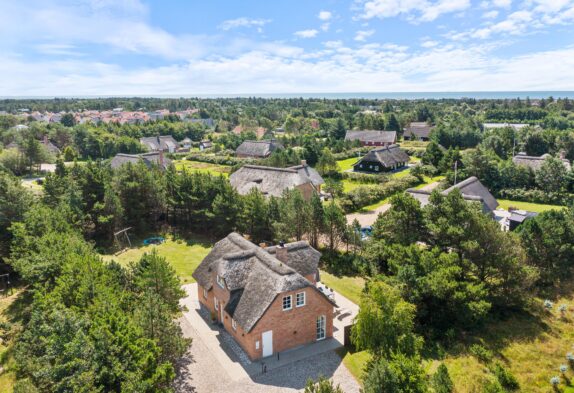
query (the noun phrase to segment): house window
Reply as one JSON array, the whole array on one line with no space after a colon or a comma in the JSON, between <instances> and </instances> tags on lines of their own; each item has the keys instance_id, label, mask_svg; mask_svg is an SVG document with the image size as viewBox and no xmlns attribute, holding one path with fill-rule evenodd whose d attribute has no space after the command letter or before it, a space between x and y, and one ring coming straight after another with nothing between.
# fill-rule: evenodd
<instances>
[{"instance_id":1,"label":"house window","mask_svg":"<svg viewBox=\"0 0 574 393\"><path fill-rule=\"evenodd\" d=\"M363 164L360 164L359 167L362 168L363 168Z\"/></svg>"},{"instance_id":2,"label":"house window","mask_svg":"<svg viewBox=\"0 0 574 393\"><path fill-rule=\"evenodd\" d=\"M259 350L260 344L259 340L258 342L257 340L255 343L255 349L258 350Z\"/></svg>"},{"instance_id":3,"label":"house window","mask_svg":"<svg viewBox=\"0 0 574 393\"><path fill-rule=\"evenodd\" d=\"M375 166L375 170L378 171L379 171L379 166Z\"/></svg>"},{"instance_id":4,"label":"house window","mask_svg":"<svg viewBox=\"0 0 574 393\"><path fill-rule=\"evenodd\" d=\"M290 295L288 296L284 296L283 299L282 306L283 304L283 309L284 311L289 310L292 308L292 296Z\"/></svg>"},{"instance_id":5,"label":"house window","mask_svg":"<svg viewBox=\"0 0 574 393\"><path fill-rule=\"evenodd\" d=\"M231 323L232 321L232 326L233 330L237 330L237 325L236 321L232 318Z\"/></svg>"},{"instance_id":6,"label":"house window","mask_svg":"<svg viewBox=\"0 0 574 393\"><path fill-rule=\"evenodd\" d=\"M214 304L215 310L219 310L219 303L218 299L214 297Z\"/></svg>"},{"instance_id":7,"label":"house window","mask_svg":"<svg viewBox=\"0 0 574 393\"><path fill-rule=\"evenodd\" d=\"M203 296L206 300L208 296L208 293L206 289L204 287L203 289Z\"/></svg>"},{"instance_id":8,"label":"house window","mask_svg":"<svg viewBox=\"0 0 574 393\"><path fill-rule=\"evenodd\" d=\"M218 284L221 288L225 288L225 284L223 278L221 276L217 275L216 280Z\"/></svg>"},{"instance_id":9,"label":"house window","mask_svg":"<svg viewBox=\"0 0 574 393\"><path fill-rule=\"evenodd\" d=\"M325 338L326 336L326 319L324 315L321 315L317 317L316 324L316 338L317 340L321 340Z\"/></svg>"},{"instance_id":10,"label":"house window","mask_svg":"<svg viewBox=\"0 0 574 393\"><path fill-rule=\"evenodd\" d=\"M301 292L296 294L296 307L300 307L305 306L305 292Z\"/></svg>"}]
</instances>

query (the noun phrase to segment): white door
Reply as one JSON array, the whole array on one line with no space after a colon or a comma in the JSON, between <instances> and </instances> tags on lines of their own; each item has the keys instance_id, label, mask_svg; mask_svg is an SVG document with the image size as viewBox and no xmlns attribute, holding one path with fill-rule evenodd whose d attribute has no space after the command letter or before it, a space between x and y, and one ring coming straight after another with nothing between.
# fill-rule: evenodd
<instances>
[{"instance_id":1,"label":"white door","mask_svg":"<svg viewBox=\"0 0 574 393\"><path fill-rule=\"evenodd\" d=\"M224 318L224 309L223 304L220 304L221 315L220 319L222 324L223 324Z\"/></svg>"},{"instance_id":2,"label":"white door","mask_svg":"<svg viewBox=\"0 0 574 393\"><path fill-rule=\"evenodd\" d=\"M273 344L272 331L267 331L262 333L262 357L272 356L273 352Z\"/></svg>"}]
</instances>

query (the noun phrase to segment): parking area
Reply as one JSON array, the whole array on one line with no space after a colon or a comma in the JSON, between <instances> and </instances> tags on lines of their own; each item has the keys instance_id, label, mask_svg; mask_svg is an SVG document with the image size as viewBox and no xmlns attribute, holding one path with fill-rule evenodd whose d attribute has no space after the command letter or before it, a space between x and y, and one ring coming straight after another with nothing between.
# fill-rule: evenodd
<instances>
[{"instance_id":1,"label":"parking area","mask_svg":"<svg viewBox=\"0 0 574 393\"><path fill-rule=\"evenodd\" d=\"M334 319L334 338L307 345L266 358L260 361L251 362L230 335L221 328L207 321L201 310L197 296L197 284L190 284L183 286L188 296L180 301L187 309L179 321L185 336L193 339L190 349L182 361L176 385L178 392L290 392L302 390L309 378L316 379L321 375L331 378L347 392L359 392L359 386L333 349L343 346L343 326L348 325L358 310L358 306L335 292L335 300L338 306ZM266 373L262 372L265 365Z\"/></svg>"}]
</instances>

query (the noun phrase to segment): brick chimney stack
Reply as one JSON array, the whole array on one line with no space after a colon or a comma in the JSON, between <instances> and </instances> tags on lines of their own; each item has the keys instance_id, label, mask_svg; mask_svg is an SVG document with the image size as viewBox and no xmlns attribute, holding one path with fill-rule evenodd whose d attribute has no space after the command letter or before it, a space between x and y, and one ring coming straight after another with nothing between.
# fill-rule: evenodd
<instances>
[{"instance_id":1,"label":"brick chimney stack","mask_svg":"<svg viewBox=\"0 0 574 393\"><path fill-rule=\"evenodd\" d=\"M285 263L289 262L288 261L288 250L285 246L284 242L282 240L276 248L276 258L282 262Z\"/></svg>"}]
</instances>

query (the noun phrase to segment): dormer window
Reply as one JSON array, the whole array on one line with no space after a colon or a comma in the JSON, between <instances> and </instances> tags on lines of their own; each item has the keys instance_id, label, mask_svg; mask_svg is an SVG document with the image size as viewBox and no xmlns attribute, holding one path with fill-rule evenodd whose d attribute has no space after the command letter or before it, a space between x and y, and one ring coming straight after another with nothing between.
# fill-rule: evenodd
<instances>
[{"instance_id":1,"label":"dormer window","mask_svg":"<svg viewBox=\"0 0 574 393\"><path fill-rule=\"evenodd\" d=\"M220 287L224 289L225 287L225 283L223 279L220 275L217 275L216 278L217 283Z\"/></svg>"}]
</instances>

